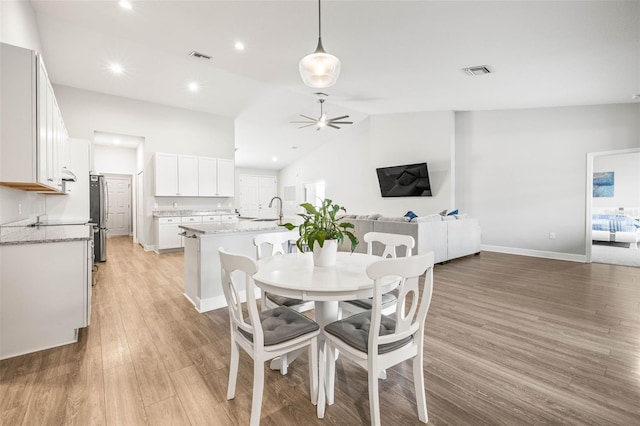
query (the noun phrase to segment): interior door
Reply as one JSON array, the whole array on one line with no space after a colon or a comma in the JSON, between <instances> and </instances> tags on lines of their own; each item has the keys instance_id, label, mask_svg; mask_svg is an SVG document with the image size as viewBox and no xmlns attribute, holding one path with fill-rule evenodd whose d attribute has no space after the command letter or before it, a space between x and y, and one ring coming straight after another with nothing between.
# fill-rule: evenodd
<instances>
[{"instance_id":1,"label":"interior door","mask_svg":"<svg viewBox=\"0 0 640 426\"><path fill-rule=\"evenodd\" d=\"M130 193L130 179L126 177L120 177L106 176L108 196L108 210L107 214L109 227L109 236L130 235L131 218Z\"/></svg>"},{"instance_id":2,"label":"interior door","mask_svg":"<svg viewBox=\"0 0 640 426\"><path fill-rule=\"evenodd\" d=\"M268 206L273 197L277 196L277 179L273 176L259 176L259 211L258 218L277 218L278 216L280 206L277 200L273 205L270 209Z\"/></svg>"},{"instance_id":3,"label":"interior door","mask_svg":"<svg viewBox=\"0 0 640 426\"><path fill-rule=\"evenodd\" d=\"M256 218L259 216L259 193L258 176L240 175L239 180L239 203L238 208L241 216Z\"/></svg>"}]
</instances>

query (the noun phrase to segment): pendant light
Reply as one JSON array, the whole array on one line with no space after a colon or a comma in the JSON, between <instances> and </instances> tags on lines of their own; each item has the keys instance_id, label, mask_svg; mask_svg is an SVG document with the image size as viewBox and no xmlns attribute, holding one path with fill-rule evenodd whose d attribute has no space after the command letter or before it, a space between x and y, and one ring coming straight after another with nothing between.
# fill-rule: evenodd
<instances>
[{"instance_id":1,"label":"pendant light","mask_svg":"<svg viewBox=\"0 0 640 426\"><path fill-rule=\"evenodd\" d=\"M318 0L319 35L317 47L314 53L308 55L301 59L299 63L299 69L302 80L307 86L315 88L325 88L333 86L336 82L341 70L341 64L339 59L335 56L325 52L322 45L321 34L321 1Z\"/></svg>"}]
</instances>

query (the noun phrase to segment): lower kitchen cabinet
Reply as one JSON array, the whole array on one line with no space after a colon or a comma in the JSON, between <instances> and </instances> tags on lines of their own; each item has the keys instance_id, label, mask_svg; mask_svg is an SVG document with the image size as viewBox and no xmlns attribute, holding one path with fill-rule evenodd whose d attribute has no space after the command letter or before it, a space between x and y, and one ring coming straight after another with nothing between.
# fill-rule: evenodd
<instances>
[{"instance_id":1,"label":"lower kitchen cabinet","mask_svg":"<svg viewBox=\"0 0 640 426\"><path fill-rule=\"evenodd\" d=\"M89 325L91 310L91 295L93 256L92 240L75 240L70 241L9 245L0 245L0 291L1 295L0 328L0 359L8 358L70 343L77 342L78 329Z\"/></svg>"},{"instance_id":2,"label":"lower kitchen cabinet","mask_svg":"<svg viewBox=\"0 0 640 426\"><path fill-rule=\"evenodd\" d=\"M183 245L181 236L179 235L181 231L179 227L181 223L181 217L162 217L156 219L156 234L157 250L181 248Z\"/></svg>"}]
</instances>

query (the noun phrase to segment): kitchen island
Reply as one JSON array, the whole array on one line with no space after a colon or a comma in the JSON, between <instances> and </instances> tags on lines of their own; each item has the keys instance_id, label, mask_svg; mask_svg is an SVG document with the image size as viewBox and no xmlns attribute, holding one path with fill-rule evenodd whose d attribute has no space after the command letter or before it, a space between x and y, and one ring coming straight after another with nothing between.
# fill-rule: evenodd
<instances>
[{"instance_id":1,"label":"kitchen island","mask_svg":"<svg viewBox=\"0 0 640 426\"><path fill-rule=\"evenodd\" d=\"M218 248L222 247L231 252L245 255L255 258L256 251L252 241L257 234L269 232L285 232L286 228L278 225L276 220L254 220L229 223L201 224L184 224L180 226L184 231L183 236L185 237L184 258L185 269L184 274L184 295L195 307L198 312L205 312L227 306L221 284L221 271ZM246 301L246 295L241 291L240 297ZM254 297L259 297L258 291Z\"/></svg>"}]
</instances>

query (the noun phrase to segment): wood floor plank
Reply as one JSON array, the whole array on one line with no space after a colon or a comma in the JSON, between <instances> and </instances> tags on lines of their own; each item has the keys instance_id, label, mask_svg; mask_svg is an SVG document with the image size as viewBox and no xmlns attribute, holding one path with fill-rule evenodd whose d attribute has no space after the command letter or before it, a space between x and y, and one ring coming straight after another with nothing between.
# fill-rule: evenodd
<instances>
[{"instance_id":1,"label":"wood floor plank","mask_svg":"<svg viewBox=\"0 0 640 426\"><path fill-rule=\"evenodd\" d=\"M183 409L179 399L174 396L146 407L147 412L150 425L159 426L168 426L189 425L190 422Z\"/></svg>"},{"instance_id":2,"label":"wood floor plank","mask_svg":"<svg viewBox=\"0 0 640 426\"><path fill-rule=\"evenodd\" d=\"M427 319L424 367L430 425L495 425L546 424L627 426L640 424L640 268L570 262L485 252L435 266L433 299ZM125 237L110 238L109 260L99 265L93 295L91 327L80 331L78 343L0 361L0 422L4 425L205 424L248 425L251 408L253 361L242 352L235 400L226 401L230 346L228 310L224 309L199 314L183 296L183 253L158 254L146 252ZM321 421L315 418L315 407L309 402L306 354L291 365L287 376L266 369L261 424L282 426L305 425L366 425L369 421L368 391L365 370L340 358L337 363L336 400ZM382 424L410 425L418 424L410 361L388 369L388 379L379 382Z\"/></svg>"},{"instance_id":3,"label":"wood floor plank","mask_svg":"<svg viewBox=\"0 0 640 426\"><path fill-rule=\"evenodd\" d=\"M191 366L171 373L171 377L175 387L178 396L192 425L219 424L232 424L232 420L220 406L220 405L211 394L203 378L194 366Z\"/></svg>"},{"instance_id":4,"label":"wood floor plank","mask_svg":"<svg viewBox=\"0 0 640 426\"><path fill-rule=\"evenodd\" d=\"M107 425L122 425L126 424L139 425L147 425L147 420L146 415L136 376L134 367L132 363L126 363L104 370L104 378L106 417Z\"/></svg>"}]
</instances>

